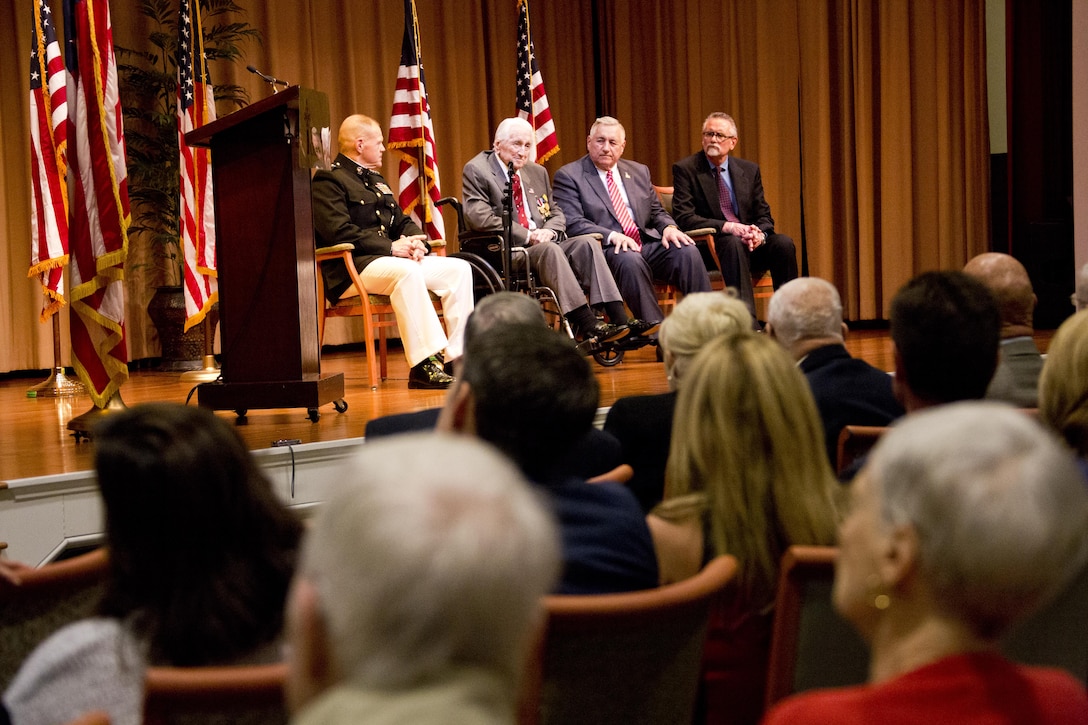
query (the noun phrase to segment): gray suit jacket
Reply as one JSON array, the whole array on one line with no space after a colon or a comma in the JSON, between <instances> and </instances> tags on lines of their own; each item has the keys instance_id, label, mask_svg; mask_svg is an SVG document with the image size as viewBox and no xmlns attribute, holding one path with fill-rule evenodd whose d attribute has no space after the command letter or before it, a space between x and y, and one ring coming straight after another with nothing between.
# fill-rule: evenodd
<instances>
[{"instance_id":1,"label":"gray suit jacket","mask_svg":"<svg viewBox=\"0 0 1088 725\"><path fill-rule=\"evenodd\" d=\"M465 165L462 177L465 221L469 230L502 232L502 210L507 178L498 155L493 151L482 151ZM551 186L546 169L538 164L529 162L519 171L528 206L527 211L538 228L556 231L558 241L565 237L566 221L563 213L553 199ZM527 246L529 230L518 223L515 212L512 224L513 245Z\"/></svg>"},{"instance_id":2,"label":"gray suit jacket","mask_svg":"<svg viewBox=\"0 0 1088 725\"><path fill-rule=\"evenodd\" d=\"M1001 343L999 362L986 394L987 399L1004 401L1023 408L1038 408L1038 382L1043 364L1043 359L1033 339L1027 337L1010 339Z\"/></svg>"},{"instance_id":3,"label":"gray suit jacket","mask_svg":"<svg viewBox=\"0 0 1088 725\"><path fill-rule=\"evenodd\" d=\"M557 171L554 178L556 199L567 216L567 231L571 236L596 233L603 235L603 245L609 246L608 236L612 232L623 232L605 187L591 159L586 155L579 160L566 165ZM648 167L638 163L620 159L615 168L621 175L635 221L645 241L660 241L664 228L677 223L663 208L651 182Z\"/></svg>"}]
</instances>

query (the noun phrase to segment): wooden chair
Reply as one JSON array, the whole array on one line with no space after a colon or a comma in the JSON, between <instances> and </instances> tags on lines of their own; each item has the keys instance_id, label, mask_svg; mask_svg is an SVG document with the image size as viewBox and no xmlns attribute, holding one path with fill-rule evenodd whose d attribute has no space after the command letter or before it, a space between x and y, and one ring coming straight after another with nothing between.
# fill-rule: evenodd
<instances>
[{"instance_id":1,"label":"wooden chair","mask_svg":"<svg viewBox=\"0 0 1088 725\"><path fill-rule=\"evenodd\" d=\"M834 611L832 601L834 563L838 550L833 547L792 546L784 555L781 564L768 676L766 700L768 707L786 696L811 689L855 685L868 679L868 649L856 631ZM1019 663L1064 668L1088 686L1088 570L1087 566L1068 584L1063 592L1008 633L1000 643L1005 656Z\"/></svg>"},{"instance_id":2,"label":"wooden chair","mask_svg":"<svg viewBox=\"0 0 1088 725\"><path fill-rule=\"evenodd\" d=\"M522 725L595 724L690 723L698 684L702 651L709 613L738 569L734 558L724 555L709 562L699 574L685 581L650 590L621 594L578 596L553 595L545 598L546 620L542 643L528 671L519 720Z\"/></svg>"},{"instance_id":3,"label":"wooden chair","mask_svg":"<svg viewBox=\"0 0 1088 725\"><path fill-rule=\"evenodd\" d=\"M65 725L111 725L111 720L107 712L99 711L95 711L88 713L66 723Z\"/></svg>"},{"instance_id":4,"label":"wooden chair","mask_svg":"<svg viewBox=\"0 0 1088 725\"><path fill-rule=\"evenodd\" d=\"M835 612L832 605L831 592L837 547L791 546L783 555L780 567L766 691L766 702L768 707L788 695L817 687L832 687L856 684L867 680L869 656L867 647L853 628Z\"/></svg>"},{"instance_id":5,"label":"wooden chair","mask_svg":"<svg viewBox=\"0 0 1088 725\"><path fill-rule=\"evenodd\" d=\"M634 474L634 468L630 465L625 463L617 466L611 470L588 479L587 482L592 483L612 482L623 483L630 481Z\"/></svg>"},{"instance_id":6,"label":"wooden chair","mask_svg":"<svg viewBox=\"0 0 1088 725\"><path fill-rule=\"evenodd\" d=\"M264 665L181 668L167 667L148 667L145 682L144 725L226 725L277 725L288 721L284 696L284 685L287 674L287 666L284 662Z\"/></svg>"},{"instance_id":7,"label":"wooden chair","mask_svg":"<svg viewBox=\"0 0 1088 725\"><path fill-rule=\"evenodd\" d=\"M15 586L4 580L0 580L0 656L0 690L5 690L23 661L38 644L66 624L91 616L95 611L104 588L108 570L108 561L105 549L98 549L85 554L30 570L20 575L21 583Z\"/></svg>"},{"instance_id":8,"label":"wooden chair","mask_svg":"<svg viewBox=\"0 0 1088 725\"><path fill-rule=\"evenodd\" d=\"M840 472L870 451L888 429L886 426L868 426L846 425L840 432L838 440L836 460L836 472Z\"/></svg>"},{"instance_id":9,"label":"wooden chair","mask_svg":"<svg viewBox=\"0 0 1088 725\"><path fill-rule=\"evenodd\" d=\"M340 259L344 263L357 294L342 298L331 305L325 298L324 278L319 269L316 275L319 331L319 346L323 341L326 317L362 316L364 325L364 342L368 368L368 380L372 390L376 390L380 382L385 380L388 375L387 350L387 330L396 326L396 320L390 298L385 295L369 294L355 266L352 255L353 246L349 243L315 249L315 260L319 268L322 262ZM444 256L444 241L438 240L429 242L437 255ZM431 298L437 312L441 315L441 301L432 293ZM375 351L375 333L378 337L378 347Z\"/></svg>"}]
</instances>

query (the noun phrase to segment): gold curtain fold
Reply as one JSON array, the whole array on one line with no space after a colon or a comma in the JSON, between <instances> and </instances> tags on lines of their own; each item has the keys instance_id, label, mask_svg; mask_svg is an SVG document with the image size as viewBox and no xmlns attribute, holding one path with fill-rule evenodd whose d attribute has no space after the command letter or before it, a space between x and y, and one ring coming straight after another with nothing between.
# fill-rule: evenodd
<instances>
[{"instance_id":1,"label":"gold curtain fold","mask_svg":"<svg viewBox=\"0 0 1088 725\"><path fill-rule=\"evenodd\" d=\"M586 131L597 113L616 114L628 130L627 157L648 164L657 183L671 183L671 164L699 149L699 126L707 113L721 109L736 117L740 138L736 154L758 161L778 229L805 243L810 273L830 279L840 288L849 319L885 318L892 294L912 275L924 269L959 267L989 242L989 186L983 0L531 0L532 32L562 150L547 164L552 171L584 154ZM402 3L373 0L241 0L248 21L265 35L263 46L250 45L241 64L213 64L213 81L238 83L256 100L272 91L244 65L328 93L334 128L348 113L363 112L388 126L403 29ZM516 0L416 0L444 194L459 196L462 165L490 144L497 121L514 113ZM41 295L26 275L30 251L27 61L29 54L31 0L0 0L0 23L9 40L0 46L0 132L10 142L0 147L0 227L6 252L0 256L0 335L16 344L0 349L0 371L51 367L51 327L37 323ZM158 355L158 344L143 308L151 294L140 270L148 255L137 241L131 253L127 328L132 359ZM117 44L137 47L146 31L131 4L111 3ZM386 175L395 179L395 161L387 154Z\"/></svg>"}]
</instances>

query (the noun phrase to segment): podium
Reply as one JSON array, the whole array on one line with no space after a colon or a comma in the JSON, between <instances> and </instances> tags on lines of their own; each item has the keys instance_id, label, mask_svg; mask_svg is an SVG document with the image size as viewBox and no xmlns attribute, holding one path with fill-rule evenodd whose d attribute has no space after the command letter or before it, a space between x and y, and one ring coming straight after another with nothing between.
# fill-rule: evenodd
<instances>
[{"instance_id":1,"label":"podium","mask_svg":"<svg viewBox=\"0 0 1088 725\"><path fill-rule=\"evenodd\" d=\"M339 413L345 411L343 373L323 375L320 370L313 229L310 185L311 169L316 163L313 135L329 125L328 98L318 91L292 86L186 134L187 144L211 148L214 191L221 346L221 380L198 387L198 404L213 409L233 409L242 417L249 409L305 407L314 422L320 417L316 408L332 401Z\"/></svg>"}]
</instances>

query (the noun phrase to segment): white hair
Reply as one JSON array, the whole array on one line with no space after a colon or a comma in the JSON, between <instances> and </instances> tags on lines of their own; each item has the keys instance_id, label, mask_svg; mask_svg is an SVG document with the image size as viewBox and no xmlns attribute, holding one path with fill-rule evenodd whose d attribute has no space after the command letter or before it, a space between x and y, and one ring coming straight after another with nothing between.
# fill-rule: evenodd
<instances>
[{"instance_id":1,"label":"white hair","mask_svg":"<svg viewBox=\"0 0 1088 725\"><path fill-rule=\"evenodd\" d=\"M402 435L363 445L345 468L340 486L323 506L303 546L301 574L315 586L334 658L343 677L359 686L389 688L410 686L458 664L483 668L506 678L512 685L518 682L530 638L540 615L540 597L551 590L558 576L560 544L555 521L516 467L492 447L475 439L432 433Z\"/></svg>"},{"instance_id":2,"label":"white hair","mask_svg":"<svg viewBox=\"0 0 1088 725\"><path fill-rule=\"evenodd\" d=\"M1075 291L1075 308L1078 311L1088 308L1088 264L1085 264L1080 270L1076 280Z\"/></svg>"},{"instance_id":3,"label":"white hair","mask_svg":"<svg viewBox=\"0 0 1088 725\"><path fill-rule=\"evenodd\" d=\"M588 136L592 137L598 129L598 128L603 126L608 127L618 127L623 138L625 141L626 135L625 129L623 126L615 117L605 115L597 118L591 126Z\"/></svg>"},{"instance_id":4,"label":"white hair","mask_svg":"<svg viewBox=\"0 0 1088 725\"><path fill-rule=\"evenodd\" d=\"M868 465L874 490L886 524L912 526L919 538L919 568L943 610L969 624L981 636L995 640L1013 623L1054 594L1083 566L1088 556L1088 492L1071 453L1029 416L1004 404L972 401L946 405L906 416L875 446Z\"/></svg>"},{"instance_id":5,"label":"white hair","mask_svg":"<svg viewBox=\"0 0 1088 725\"><path fill-rule=\"evenodd\" d=\"M536 154L535 131L530 123L526 119L519 117L509 117L502 120L497 126L494 137L493 145L509 140L510 136L517 130L521 130L527 132L532 142L529 157L531 162L536 162Z\"/></svg>"},{"instance_id":6,"label":"white hair","mask_svg":"<svg viewBox=\"0 0 1088 725\"><path fill-rule=\"evenodd\" d=\"M800 277L788 282L775 291L770 300L768 311L768 321L781 344L789 349L802 340L832 337L842 341L842 305L840 296L835 286L823 279L812 277Z\"/></svg>"},{"instance_id":7,"label":"white hair","mask_svg":"<svg viewBox=\"0 0 1088 725\"><path fill-rule=\"evenodd\" d=\"M672 365L669 373L674 384L684 375L692 360L705 344L723 334L749 333L752 329L751 316L746 306L739 300L724 292L701 292L685 295L663 322L659 331L659 343L664 351L669 353Z\"/></svg>"}]
</instances>

